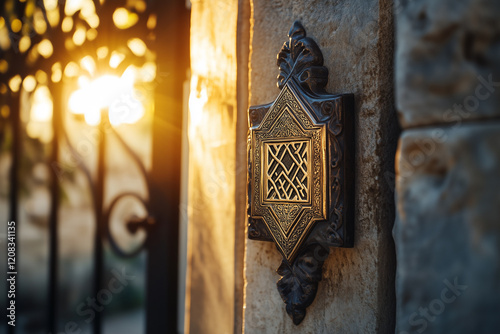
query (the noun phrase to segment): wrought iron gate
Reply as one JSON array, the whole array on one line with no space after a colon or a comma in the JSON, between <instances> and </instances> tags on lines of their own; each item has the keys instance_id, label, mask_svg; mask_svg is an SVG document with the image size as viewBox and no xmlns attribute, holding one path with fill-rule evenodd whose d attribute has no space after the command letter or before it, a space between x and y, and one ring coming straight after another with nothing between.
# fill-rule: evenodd
<instances>
[{"instance_id":1,"label":"wrought iron gate","mask_svg":"<svg viewBox=\"0 0 500 334\"><path fill-rule=\"evenodd\" d=\"M155 82L154 102L155 110L152 125L152 155L151 170L147 170L138 155L109 123L107 110L102 110L99 128L97 171L94 178L84 164L79 165L87 177L90 186L96 225L93 248L93 292L96 296L103 286L103 245L107 242L119 257L135 257L142 249L147 251L146 294L146 333L175 332L179 310L177 306L178 272L179 199L181 166L181 139L183 99L183 85L189 65L189 13L184 0L166 1L145 1L146 9L138 6L128 11L129 15L137 15L140 23L145 15L144 24L154 15L156 19L155 28L143 31L145 38L155 35L150 47L156 54L157 73L163 74ZM58 164L60 160L61 144L65 144L76 158L79 154L69 139L63 118L67 104L62 100L64 85L49 80L48 84L53 100L52 124L53 132L49 165L52 172L50 184L49 247L49 268L46 333L60 333L57 320L58 283L59 223L58 206L61 195L58 183ZM148 197L128 192L117 195L108 206L104 206L104 195L107 170L105 155L108 138L118 141L139 169L147 185ZM9 106L10 112L6 121L10 127L12 136L8 218L19 226L24 223L19 218L20 165L23 154L23 129L20 107L20 92L8 89L2 95L2 103ZM125 197L133 197L145 207L148 216L130 220L126 225L131 234L141 228L148 233L143 244L134 251L128 252L121 249L110 230L109 221L116 204ZM5 6L14 6L2 16L13 47L20 47L24 35L17 33L12 13L16 13L22 24L31 24L30 18L23 17L31 5L36 12L39 8L48 27L46 34L50 34L49 1L28 1L7 1ZM4 50L0 52L0 58L9 63L9 69L0 73L4 86L15 75L19 75L22 80L37 70L36 66L24 66L16 57L26 60L30 52L29 46L25 52ZM118 7L125 7L130 3L126 1L92 1L97 12L100 8L106 16L112 17ZM105 20L101 19L99 34L106 34L109 43L113 43L113 30ZM92 324L94 333L101 333L102 327L101 315L98 311ZM64 42L53 39L52 44L56 54L56 48L66 49ZM41 43L45 36L29 35L32 44ZM64 1L59 1L59 16L64 17ZM15 327L9 326L9 333L17 332ZM67 58L71 51L67 50L62 55ZM106 7L111 2L115 8Z\"/></svg>"}]
</instances>

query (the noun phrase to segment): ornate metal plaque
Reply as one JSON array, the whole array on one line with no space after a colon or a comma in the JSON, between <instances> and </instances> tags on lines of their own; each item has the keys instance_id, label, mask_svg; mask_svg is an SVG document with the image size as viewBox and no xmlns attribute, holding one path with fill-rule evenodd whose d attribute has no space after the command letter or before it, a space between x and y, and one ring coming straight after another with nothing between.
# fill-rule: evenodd
<instances>
[{"instance_id":1,"label":"ornate metal plaque","mask_svg":"<svg viewBox=\"0 0 500 334\"><path fill-rule=\"evenodd\" d=\"M349 94L328 95L325 90L328 78L328 70L323 65L323 56L315 41L306 36L305 30L299 22L295 22L288 35L289 39L280 50L277 63L280 71L277 84L281 92L272 104L249 107L249 120L250 128L248 146L249 171L248 176L248 235L251 240L273 241L284 258L278 272L282 277L277 283L279 292L285 303L287 312L297 325L305 318L306 309L314 300L323 265L331 247L353 247L353 175L354 140L353 131L353 96Z\"/></svg>"}]
</instances>

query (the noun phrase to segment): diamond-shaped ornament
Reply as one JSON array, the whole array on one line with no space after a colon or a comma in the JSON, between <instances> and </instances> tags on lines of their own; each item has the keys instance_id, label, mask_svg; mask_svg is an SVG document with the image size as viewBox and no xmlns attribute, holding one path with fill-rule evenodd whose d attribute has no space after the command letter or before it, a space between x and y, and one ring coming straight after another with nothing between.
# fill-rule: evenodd
<instances>
[{"instance_id":1,"label":"diamond-shaped ornament","mask_svg":"<svg viewBox=\"0 0 500 334\"><path fill-rule=\"evenodd\" d=\"M264 221L278 248L287 261L291 262L315 221L327 219L326 198L324 194L326 190L326 124L317 123L307 105L300 101L298 94L298 89L293 81L289 81L264 117L259 126L251 130L251 143L253 152L252 167L253 171L252 194L254 198L251 215Z\"/></svg>"},{"instance_id":2,"label":"diamond-shaped ornament","mask_svg":"<svg viewBox=\"0 0 500 334\"><path fill-rule=\"evenodd\" d=\"M289 32L289 39L283 46L278 56L278 64L280 71L278 78L278 87L281 91L275 101L270 104L250 107L249 112L248 169L248 235L250 239L274 242L284 258L277 272L282 276L278 283L278 290L287 306L286 310L296 324L300 323L305 315L306 309L314 299L321 276L321 268L326 257L317 255L329 252L329 247L353 247L353 187L354 183L353 162L354 153L353 130L353 96L349 94L332 95L325 92L329 72L323 65L323 57L316 43L306 36L305 29L296 21Z\"/></svg>"}]
</instances>

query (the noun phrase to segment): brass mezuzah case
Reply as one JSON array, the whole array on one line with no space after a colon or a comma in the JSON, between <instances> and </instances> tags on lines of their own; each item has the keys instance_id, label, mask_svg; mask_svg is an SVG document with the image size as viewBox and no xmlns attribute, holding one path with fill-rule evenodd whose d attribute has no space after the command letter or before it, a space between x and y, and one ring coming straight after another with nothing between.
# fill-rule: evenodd
<instances>
[{"instance_id":1,"label":"brass mezuzah case","mask_svg":"<svg viewBox=\"0 0 500 334\"><path fill-rule=\"evenodd\" d=\"M349 94L328 95L325 90L328 79L328 70L323 65L323 56L317 44L307 36L305 30L299 22L295 22L289 33L289 39L279 51L277 64L279 68L278 86L281 91L273 103L250 107L249 112L250 131L248 145L249 150L248 197L249 202L248 221L248 237L255 240L273 241L284 258L278 270L281 277L277 284L280 294L286 305L286 311L298 325L304 318L307 308L315 298L317 287L322 275L322 266L328 255L330 247L353 247L353 215L354 209L353 190L354 180L353 161L354 153L353 118L353 96Z\"/></svg>"}]
</instances>

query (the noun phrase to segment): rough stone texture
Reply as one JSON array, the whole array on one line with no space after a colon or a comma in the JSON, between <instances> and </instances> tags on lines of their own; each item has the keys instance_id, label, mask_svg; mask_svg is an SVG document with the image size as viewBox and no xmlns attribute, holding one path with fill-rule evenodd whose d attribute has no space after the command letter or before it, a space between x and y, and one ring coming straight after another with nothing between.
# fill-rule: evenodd
<instances>
[{"instance_id":1,"label":"rough stone texture","mask_svg":"<svg viewBox=\"0 0 500 334\"><path fill-rule=\"evenodd\" d=\"M500 197L499 193L500 149L500 57L499 23L500 5L499 1L473 0L456 1L446 0L431 0L411 1L407 0L400 3L396 8L398 26L396 62L396 101L402 126L413 129L403 132L398 159L397 192L397 219L394 230L398 264L397 275L397 332L440 333L494 333L500 328L500 266L498 256L500 252ZM454 291L448 285L452 285L467 285ZM493 80L493 84L484 83Z\"/></svg>"},{"instance_id":2,"label":"rough stone texture","mask_svg":"<svg viewBox=\"0 0 500 334\"><path fill-rule=\"evenodd\" d=\"M235 216L235 156L236 134L235 124L236 102L236 43L237 1L210 1L192 1L191 36L191 66L192 70L189 123L189 195L187 212L189 216L189 273L188 288L190 292L187 298L187 331L191 333L211 333L218 334L233 333L235 270L234 266Z\"/></svg>"},{"instance_id":3,"label":"rough stone texture","mask_svg":"<svg viewBox=\"0 0 500 334\"><path fill-rule=\"evenodd\" d=\"M500 41L498 37L500 33L500 2L488 0L418 0L397 0L395 7L397 19L397 46L395 66L396 87L405 87L396 91L399 114L401 124L403 128L447 122L456 124L460 122L491 117L500 117ZM491 80L499 83L495 86L483 84Z\"/></svg>"},{"instance_id":4,"label":"rough stone texture","mask_svg":"<svg viewBox=\"0 0 500 334\"><path fill-rule=\"evenodd\" d=\"M250 38L250 19L251 13L250 0L238 0L237 48L237 106L236 129L236 139L237 143L236 152L236 164L235 185L236 189L235 245L235 310L234 333L241 333L243 329L244 299L244 255L247 241L246 234L246 220L247 210L246 205L247 201L246 197L247 193L247 148L246 148L248 125L247 117L249 88L249 78L248 74Z\"/></svg>"},{"instance_id":5,"label":"rough stone texture","mask_svg":"<svg viewBox=\"0 0 500 334\"><path fill-rule=\"evenodd\" d=\"M286 313L285 306L276 288L276 282L280 276L275 272L281 261L280 254L272 243L247 240L245 275L246 279L244 324L246 333L389 333L394 331L395 298L394 293L394 251L390 233L394 218L392 185L385 182L385 173L392 171L398 131L396 119L392 104L392 1L357 0L351 1L280 1L254 0L252 4L253 18L250 64L250 105L269 103L280 93L275 83L278 72L276 57L294 20L300 19L308 35L315 39L322 50L329 73L328 91L334 93L355 93L356 153L356 209L355 244L354 249L333 249L325 265L317 296L301 325L295 326Z\"/></svg>"},{"instance_id":6,"label":"rough stone texture","mask_svg":"<svg viewBox=\"0 0 500 334\"><path fill-rule=\"evenodd\" d=\"M397 289L397 333L497 333L500 326L498 311L500 307L500 223L500 177L500 121L487 123L466 124L456 127L436 128L408 130L403 133L400 144L401 155L398 164L397 193L398 219L394 231L397 249L398 268ZM447 286L455 284L456 279L458 284L467 286L453 291Z\"/></svg>"}]
</instances>

